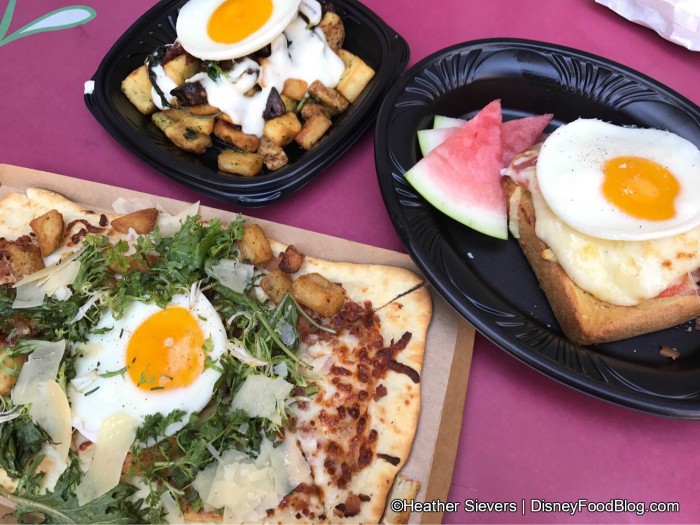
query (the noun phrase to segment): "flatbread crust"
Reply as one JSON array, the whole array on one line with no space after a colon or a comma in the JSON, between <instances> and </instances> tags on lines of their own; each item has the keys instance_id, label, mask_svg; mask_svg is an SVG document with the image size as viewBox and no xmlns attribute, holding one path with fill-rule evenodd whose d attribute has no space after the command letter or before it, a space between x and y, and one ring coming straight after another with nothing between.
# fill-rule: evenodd
<instances>
[{"instance_id":1,"label":"flatbread crust","mask_svg":"<svg viewBox=\"0 0 700 525\"><path fill-rule=\"evenodd\" d=\"M377 431L375 454L370 464L355 474L345 488L334 487L324 474L323 455L316 460L309 457L309 446L301 445L314 474L314 478L324 494L324 503L328 517L334 522L378 522L384 512L388 495L396 477L409 455L420 411L420 383L416 383L406 374L389 371L381 382L386 388L386 395L370 401L368 411L371 428ZM370 301L378 317L385 346L400 340L407 331L412 336L406 347L397 354L396 360L420 374L426 345L427 331L432 314L432 301L429 292L418 275L406 269L379 265L336 262L306 257L302 266L295 276L315 272L344 287L349 299L359 303ZM359 514L346 518L334 513L336 505L344 503L349 493L370 496L370 500L363 503ZM281 253L287 247L279 243L272 242L273 253ZM390 461L381 458L376 454L389 455Z\"/></svg>"},{"instance_id":2,"label":"flatbread crust","mask_svg":"<svg viewBox=\"0 0 700 525\"><path fill-rule=\"evenodd\" d=\"M700 316L700 299L694 295L675 296L650 299L634 306L617 306L600 300L580 288L568 277L563 269L557 262L548 260L541 255L548 247L535 234L535 211L530 192L506 176L503 184L507 199L510 204L512 229L516 230L519 243L565 335L576 344L587 345L619 340L672 327Z\"/></svg>"},{"instance_id":3,"label":"flatbread crust","mask_svg":"<svg viewBox=\"0 0 700 525\"><path fill-rule=\"evenodd\" d=\"M10 240L14 240L24 235L31 233L31 228L28 223L34 218L30 202L26 195L15 193L9 193L0 198L0 208L3 212L0 215L0 238L4 238Z\"/></svg>"}]
</instances>

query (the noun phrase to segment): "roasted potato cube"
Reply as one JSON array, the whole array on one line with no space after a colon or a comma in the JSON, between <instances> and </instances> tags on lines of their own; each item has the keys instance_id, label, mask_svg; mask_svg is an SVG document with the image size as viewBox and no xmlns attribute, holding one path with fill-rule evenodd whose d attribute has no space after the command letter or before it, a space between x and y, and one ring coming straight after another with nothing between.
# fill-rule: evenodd
<instances>
[{"instance_id":1,"label":"roasted potato cube","mask_svg":"<svg viewBox=\"0 0 700 525\"><path fill-rule=\"evenodd\" d=\"M361 59L353 54L345 50L340 50L338 53L345 64L346 68L336 88L348 101L352 103L356 101L359 96L374 76L376 72Z\"/></svg>"},{"instance_id":2,"label":"roasted potato cube","mask_svg":"<svg viewBox=\"0 0 700 525\"><path fill-rule=\"evenodd\" d=\"M305 258L304 254L298 251L294 245L289 245L281 255L280 253L279 267L283 272L290 273L295 273L299 271Z\"/></svg>"},{"instance_id":3,"label":"roasted potato cube","mask_svg":"<svg viewBox=\"0 0 700 525\"><path fill-rule=\"evenodd\" d=\"M168 117L166 113L162 111L159 111L152 114L151 117L152 122L162 131L165 132L166 129L176 123L176 121L169 117Z\"/></svg>"},{"instance_id":4,"label":"roasted potato cube","mask_svg":"<svg viewBox=\"0 0 700 525\"><path fill-rule=\"evenodd\" d=\"M331 118L331 113L326 107L319 103L311 100L309 100L303 104L300 114L305 121L318 114L322 115L329 119Z\"/></svg>"},{"instance_id":5,"label":"roasted potato cube","mask_svg":"<svg viewBox=\"0 0 700 525\"><path fill-rule=\"evenodd\" d=\"M154 228L158 218L159 213L156 208L146 208L122 216L112 221L112 226L118 233L128 233L130 227L139 234L143 234L150 233Z\"/></svg>"},{"instance_id":6,"label":"roasted potato cube","mask_svg":"<svg viewBox=\"0 0 700 525\"><path fill-rule=\"evenodd\" d=\"M64 222L63 215L55 209L53 209L30 221L30 226L36 237L42 257L45 257L54 252L60 245L62 241L64 232Z\"/></svg>"},{"instance_id":7,"label":"roasted potato cube","mask_svg":"<svg viewBox=\"0 0 700 525\"><path fill-rule=\"evenodd\" d=\"M27 357L22 355L13 357L7 357L7 350L0 352L0 359L2 362L3 367L0 371L0 395L6 396L10 395L12 389L16 383L20 371L22 366L26 361Z\"/></svg>"},{"instance_id":8,"label":"roasted potato cube","mask_svg":"<svg viewBox=\"0 0 700 525\"><path fill-rule=\"evenodd\" d=\"M293 99L285 95L281 95L281 97L285 105L287 113L288 112L296 112L297 108L299 104L299 101Z\"/></svg>"},{"instance_id":9,"label":"roasted potato cube","mask_svg":"<svg viewBox=\"0 0 700 525\"><path fill-rule=\"evenodd\" d=\"M144 64L130 73L121 83L121 90L129 100L142 114L147 115L151 114L157 109L151 97L151 92L152 86L146 65Z\"/></svg>"},{"instance_id":10,"label":"roasted potato cube","mask_svg":"<svg viewBox=\"0 0 700 525\"><path fill-rule=\"evenodd\" d=\"M299 79L294 79L290 78L290 79L285 80L284 86L281 94L297 101L300 101L305 95L308 88L308 84L306 81Z\"/></svg>"},{"instance_id":11,"label":"roasted potato cube","mask_svg":"<svg viewBox=\"0 0 700 525\"><path fill-rule=\"evenodd\" d=\"M348 100L339 92L335 89L324 86L320 81L316 80L308 87L309 94L313 96L325 106L328 108L333 115L341 113L345 111L349 105Z\"/></svg>"},{"instance_id":12,"label":"roasted potato cube","mask_svg":"<svg viewBox=\"0 0 700 525\"><path fill-rule=\"evenodd\" d=\"M332 125L332 121L326 117L320 114L318 114L306 120L300 133L295 138L295 140L303 149L308 150L315 145Z\"/></svg>"},{"instance_id":13,"label":"roasted potato cube","mask_svg":"<svg viewBox=\"0 0 700 525\"><path fill-rule=\"evenodd\" d=\"M199 104L201 105L189 106L187 109L191 114L199 116L211 116L220 113L219 108L212 106L208 104Z\"/></svg>"},{"instance_id":14,"label":"roasted potato cube","mask_svg":"<svg viewBox=\"0 0 700 525\"><path fill-rule=\"evenodd\" d=\"M257 266L266 264L273 259L273 253L269 241L266 236L263 229L257 224L246 224L241 238L237 241L242 260Z\"/></svg>"},{"instance_id":15,"label":"roasted potato cube","mask_svg":"<svg viewBox=\"0 0 700 525\"><path fill-rule=\"evenodd\" d=\"M217 160L219 169L225 172L243 176L251 177L256 175L261 171L263 164L263 158L261 154L234 150L224 150L219 153Z\"/></svg>"},{"instance_id":16,"label":"roasted potato cube","mask_svg":"<svg viewBox=\"0 0 700 525\"><path fill-rule=\"evenodd\" d=\"M275 144L267 137L263 136L261 140L260 147L257 152L262 155L264 163L268 170L274 171L288 164L288 156L282 147Z\"/></svg>"},{"instance_id":17,"label":"roasted potato cube","mask_svg":"<svg viewBox=\"0 0 700 525\"><path fill-rule=\"evenodd\" d=\"M359 96L364 90L375 74L375 71L360 58L346 50L341 49L338 53L345 64L346 68L336 88L348 101L352 103L356 101Z\"/></svg>"},{"instance_id":18,"label":"roasted potato cube","mask_svg":"<svg viewBox=\"0 0 700 525\"><path fill-rule=\"evenodd\" d=\"M188 127L186 121L180 121L168 127L164 132L169 139L179 148L192 153L201 154L205 152L212 144L210 136Z\"/></svg>"},{"instance_id":19,"label":"roasted potato cube","mask_svg":"<svg viewBox=\"0 0 700 525\"><path fill-rule=\"evenodd\" d=\"M273 143L279 146L284 146L290 143L294 138L302 129L301 123L295 114L289 112L265 122L263 132L264 136L268 137Z\"/></svg>"},{"instance_id":20,"label":"roasted potato cube","mask_svg":"<svg viewBox=\"0 0 700 525\"><path fill-rule=\"evenodd\" d=\"M223 113L223 112L219 115L218 115L217 119L222 120L227 123L233 125L235 125L233 121L230 116L226 113Z\"/></svg>"},{"instance_id":21,"label":"roasted potato cube","mask_svg":"<svg viewBox=\"0 0 700 525\"><path fill-rule=\"evenodd\" d=\"M334 283L317 273L309 273L296 278L293 283L291 289L291 294L298 303L317 312L323 316L332 316L339 312L346 298L346 291L340 284Z\"/></svg>"},{"instance_id":22,"label":"roasted potato cube","mask_svg":"<svg viewBox=\"0 0 700 525\"><path fill-rule=\"evenodd\" d=\"M291 288L293 281L292 277L287 273L279 269L275 269L263 277L260 281L260 286L270 299L275 303L279 303Z\"/></svg>"},{"instance_id":23,"label":"roasted potato cube","mask_svg":"<svg viewBox=\"0 0 700 525\"><path fill-rule=\"evenodd\" d=\"M25 276L44 268L44 264L39 247L33 242L30 236L25 235L12 242L0 237L0 284L11 284L16 282Z\"/></svg>"},{"instance_id":24,"label":"roasted potato cube","mask_svg":"<svg viewBox=\"0 0 700 525\"><path fill-rule=\"evenodd\" d=\"M336 52L343 47L345 35L345 29L342 20L338 14L333 12L328 11L324 15L317 27L322 30L326 38L328 45Z\"/></svg>"},{"instance_id":25,"label":"roasted potato cube","mask_svg":"<svg viewBox=\"0 0 700 525\"><path fill-rule=\"evenodd\" d=\"M222 120L217 120L213 130L213 134L228 144L248 152L256 152L260 145L260 139L254 135L245 133L224 121Z\"/></svg>"},{"instance_id":26,"label":"roasted potato cube","mask_svg":"<svg viewBox=\"0 0 700 525\"><path fill-rule=\"evenodd\" d=\"M169 118L176 122L183 122L186 127L195 131L209 136L213 131L215 120L213 117L201 117L190 113L189 110L173 109L165 110L163 113Z\"/></svg>"},{"instance_id":27,"label":"roasted potato cube","mask_svg":"<svg viewBox=\"0 0 700 525\"><path fill-rule=\"evenodd\" d=\"M163 68L167 76L173 80L176 85L180 86L184 84L186 80L196 74L199 70L200 63L199 60L193 60L191 56L184 54L176 57L166 62Z\"/></svg>"}]
</instances>

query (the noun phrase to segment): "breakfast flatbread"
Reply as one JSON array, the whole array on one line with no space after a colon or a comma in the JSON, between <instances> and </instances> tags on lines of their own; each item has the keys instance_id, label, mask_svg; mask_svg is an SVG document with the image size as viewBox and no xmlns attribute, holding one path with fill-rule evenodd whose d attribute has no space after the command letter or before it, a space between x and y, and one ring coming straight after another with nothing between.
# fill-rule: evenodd
<instances>
[{"instance_id":1,"label":"breakfast flatbread","mask_svg":"<svg viewBox=\"0 0 700 525\"><path fill-rule=\"evenodd\" d=\"M421 278L404 268L335 262L307 256L292 246L268 240L261 228L238 217L229 224L145 209L126 214L102 213L43 189L28 189L26 195L12 194L0 200L0 231L5 232L3 263L13 270L9 282L0 288L0 330L4 360L0 388L5 409L0 426L0 467L5 478L0 494L16 505L16 517L23 520L30 514L46 521L97 522L109 519L130 521L323 522L379 522L397 474L408 458L420 411L420 374L432 304ZM20 265L19 246L40 261L40 268ZM7 446L21 451L10 459Z\"/></svg>"}]
</instances>

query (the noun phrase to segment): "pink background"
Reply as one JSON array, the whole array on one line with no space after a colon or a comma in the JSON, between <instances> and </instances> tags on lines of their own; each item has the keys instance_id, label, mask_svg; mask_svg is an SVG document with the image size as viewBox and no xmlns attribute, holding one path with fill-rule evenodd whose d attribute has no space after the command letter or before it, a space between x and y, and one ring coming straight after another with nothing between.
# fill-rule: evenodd
<instances>
[{"instance_id":1,"label":"pink background","mask_svg":"<svg viewBox=\"0 0 700 525\"><path fill-rule=\"evenodd\" d=\"M698 497L700 425L696 422L673 420L624 409L587 396L555 382L517 362L485 340L477 337L457 461L449 500L492 502L543 499L550 501L604 501L622 497L632 502L679 501L680 514L581 513L571 517L565 514L459 513L444 516L445 522L654 523L700 523L700 501ZM93 75L102 57L121 34L155 2L131 0L108 2L81 0L97 11L97 17L86 26L30 36L0 47L0 78L3 124L0 130L0 161L192 201L201 198L195 192L175 184L123 149L96 122L83 103L83 83ZM408 41L412 52L409 65L444 47L468 40L497 37L528 38L570 46L623 63L670 86L695 103L700 103L700 56L664 40L651 30L632 24L591 0L444 0L429 2L413 0L365 0L366 4ZM251 215L404 252L386 213L377 184L373 156L373 130L369 131L333 166L298 193L268 208L246 211ZM66 6L69 0L23 1L18 2L10 32L52 9ZM238 208L204 198L204 203L233 210ZM8 0L0 0L0 10L4 11Z\"/></svg>"}]
</instances>

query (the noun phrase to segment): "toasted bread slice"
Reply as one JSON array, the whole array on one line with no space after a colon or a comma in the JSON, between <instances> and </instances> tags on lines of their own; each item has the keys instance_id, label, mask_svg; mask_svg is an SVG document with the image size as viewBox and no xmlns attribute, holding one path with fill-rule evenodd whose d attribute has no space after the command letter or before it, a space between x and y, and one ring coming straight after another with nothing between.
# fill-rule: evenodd
<instances>
[{"instance_id":1,"label":"toasted bread slice","mask_svg":"<svg viewBox=\"0 0 700 525\"><path fill-rule=\"evenodd\" d=\"M650 299L634 306L618 306L600 300L578 287L568 276L554 258L548 257L548 247L535 234L535 211L530 192L507 177L503 177L503 185L509 207L509 220L511 232L517 239L543 290L565 336L573 342L582 345L594 344L624 339L674 326L700 316L700 298L694 294Z\"/></svg>"}]
</instances>

